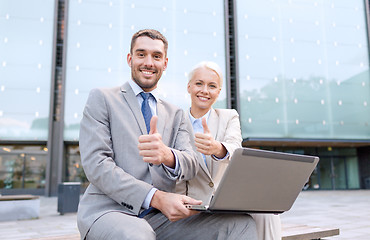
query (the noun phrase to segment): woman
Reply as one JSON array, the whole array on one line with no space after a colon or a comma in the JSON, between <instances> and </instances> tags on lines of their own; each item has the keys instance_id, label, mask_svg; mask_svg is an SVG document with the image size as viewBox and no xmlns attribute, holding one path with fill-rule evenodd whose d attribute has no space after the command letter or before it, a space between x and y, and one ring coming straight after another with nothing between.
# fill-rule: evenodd
<instances>
[{"instance_id":1,"label":"woman","mask_svg":"<svg viewBox=\"0 0 370 240\"><path fill-rule=\"evenodd\" d=\"M212 195L217 187L235 149L241 147L242 138L238 113L233 109L213 109L212 106L217 99L222 88L222 73L219 66L213 62L201 62L193 68L189 75L189 81L187 87L188 92L191 98L191 107L188 114L195 134L194 140L197 151L201 153L198 159L200 165L200 169L196 177L189 181L179 181L175 190L179 193L184 194L203 201L204 202L209 202ZM256 222L259 239L281 239L281 229L280 218L278 215L266 214L251 214Z\"/></svg>"}]
</instances>

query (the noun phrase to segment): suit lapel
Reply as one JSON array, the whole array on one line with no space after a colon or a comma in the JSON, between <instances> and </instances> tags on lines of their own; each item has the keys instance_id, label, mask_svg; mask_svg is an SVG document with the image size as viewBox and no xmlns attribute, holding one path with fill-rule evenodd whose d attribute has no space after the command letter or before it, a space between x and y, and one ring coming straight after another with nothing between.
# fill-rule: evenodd
<instances>
[{"instance_id":1,"label":"suit lapel","mask_svg":"<svg viewBox=\"0 0 370 240\"><path fill-rule=\"evenodd\" d=\"M219 126L219 117L216 111L212 108L211 107L211 111L209 117L208 122L207 124L210 130L213 137L217 140L217 135Z\"/></svg>"},{"instance_id":2,"label":"suit lapel","mask_svg":"<svg viewBox=\"0 0 370 240\"><path fill-rule=\"evenodd\" d=\"M194 151L197 155L197 159L202 169L211 180L211 176L207 167L204 161L203 156L200 152L196 151L196 147L194 145ZM192 144L193 146L195 142L194 137L195 139L195 134L193 130L193 128L191 128L190 137L191 142L192 140ZM185 112L185 117L189 122L189 123L191 122L189 116L189 111ZM207 157L206 158L207 160Z\"/></svg>"},{"instance_id":3,"label":"suit lapel","mask_svg":"<svg viewBox=\"0 0 370 240\"><path fill-rule=\"evenodd\" d=\"M168 118L167 112L164 107L162 102L159 98L157 104L157 116L158 114L157 129L158 131L161 135L164 141L167 142L167 136L164 136L165 124L168 121L167 116Z\"/></svg>"},{"instance_id":4,"label":"suit lapel","mask_svg":"<svg viewBox=\"0 0 370 240\"><path fill-rule=\"evenodd\" d=\"M200 163L200 165L203 170L207 175L211 180L211 178L210 172L204 161L203 154L202 154L198 152L197 152L199 156L198 158ZM206 160L208 165L209 165L208 162L208 160L209 156L206 156Z\"/></svg>"},{"instance_id":5,"label":"suit lapel","mask_svg":"<svg viewBox=\"0 0 370 240\"><path fill-rule=\"evenodd\" d=\"M121 91L123 95L124 98L128 104L128 105L132 111L141 130L142 135L143 134L147 134L146 126L145 123L144 118L142 114L141 110L139 106L138 101L133 91L128 82L127 82L122 86L121 87Z\"/></svg>"},{"instance_id":6,"label":"suit lapel","mask_svg":"<svg viewBox=\"0 0 370 240\"><path fill-rule=\"evenodd\" d=\"M216 141L217 139L218 128L219 122L219 117L216 111L212 108L208 119L207 125L211 132L211 134ZM212 161L213 161L211 156L206 156L207 166L207 173L210 178L211 179L212 179L211 174L213 171L213 165Z\"/></svg>"}]
</instances>

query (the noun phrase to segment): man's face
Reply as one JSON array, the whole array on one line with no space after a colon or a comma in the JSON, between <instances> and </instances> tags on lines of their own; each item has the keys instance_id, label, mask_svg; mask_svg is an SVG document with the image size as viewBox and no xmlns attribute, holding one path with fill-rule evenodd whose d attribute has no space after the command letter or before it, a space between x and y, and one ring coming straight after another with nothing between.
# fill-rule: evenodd
<instances>
[{"instance_id":1,"label":"man's face","mask_svg":"<svg viewBox=\"0 0 370 240\"><path fill-rule=\"evenodd\" d=\"M160 40L154 40L148 37L144 36L136 39L136 41L133 47L132 52L127 55L127 60L128 64L131 68L131 72L132 78L144 91L148 92L153 90L157 87L157 83L161 77L162 73L166 69L167 65L168 59L165 54L164 43Z\"/></svg>"}]
</instances>

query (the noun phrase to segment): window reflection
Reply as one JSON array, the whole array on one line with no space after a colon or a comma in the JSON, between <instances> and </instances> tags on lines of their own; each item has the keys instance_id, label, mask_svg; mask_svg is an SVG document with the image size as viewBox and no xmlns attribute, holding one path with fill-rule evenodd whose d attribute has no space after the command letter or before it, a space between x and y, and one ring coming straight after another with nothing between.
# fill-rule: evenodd
<instances>
[{"instance_id":1,"label":"window reflection","mask_svg":"<svg viewBox=\"0 0 370 240\"><path fill-rule=\"evenodd\" d=\"M364 1L360 0L352 1L266 1L244 1L237 1L239 63L240 75L239 84L240 88L241 118L243 137L302 138L357 139L368 139L370 135L368 130L370 111L368 105L370 98L369 85L370 81L367 36Z\"/></svg>"},{"instance_id":2,"label":"window reflection","mask_svg":"<svg viewBox=\"0 0 370 240\"><path fill-rule=\"evenodd\" d=\"M132 35L137 31L144 28L154 28L163 33L169 41L168 55L169 59L168 67L160 80L158 89L161 98L167 100L180 107L186 109L190 106L190 99L186 90L187 82L187 74L198 62L207 60L216 62L225 70L225 62L224 1L213 1L210 6L209 1L153 1L149 0L119 1L85 1L71 0L69 4L68 38L67 51L65 127L64 139L70 141L78 141L79 123L82 117L83 108L90 90L96 87L107 87L121 85L130 78L130 69L127 64L126 59ZM217 103L217 107L226 107L226 88L224 87ZM149 20L141 16L156 16Z\"/></svg>"},{"instance_id":3,"label":"window reflection","mask_svg":"<svg viewBox=\"0 0 370 240\"><path fill-rule=\"evenodd\" d=\"M67 183L68 182L80 182L82 187L87 187L89 183L82 167L81 162L79 148L77 145L71 145L67 147L66 162L66 171L65 175Z\"/></svg>"},{"instance_id":4,"label":"window reflection","mask_svg":"<svg viewBox=\"0 0 370 240\"><path fill-rule=\"evenodd\" d=\"M0 51L1 55L0 66L0 140L47 140L48 134L48 123L52 59L53 32L54 14L54 1L42 1L38 0L30 1L23 0L21 1L0 1L0 27L1 31L0 44Z\"/></svg>"},{"instance_id":5,"label":"window reflection","mask_svg":"<svg viewBox=\"0 0 370 240\"><path fill-rule=\"evenodd\" d=\"M45 146L1 146L0 151L0 188L9 189L26 188L28 189L45 188L46 162L46 155Z\"/></svg>"}]
</instances>

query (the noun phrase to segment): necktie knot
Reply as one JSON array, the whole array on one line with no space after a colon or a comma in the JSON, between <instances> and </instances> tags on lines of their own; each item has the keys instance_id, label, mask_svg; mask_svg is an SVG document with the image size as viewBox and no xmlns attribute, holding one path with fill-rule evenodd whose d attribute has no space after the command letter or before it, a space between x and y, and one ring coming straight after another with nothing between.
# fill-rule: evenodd
<instances>
[{"instance_id":1,"label":"necktie knot","mask_svg":"<svg viewBox=\"0 0 370 240\"><path fill-rule=\"evenodd\" d=\"M151 95L151 93L141 92L140 94L144 101L147 101Z\"/></svg>"}]
</instances>

